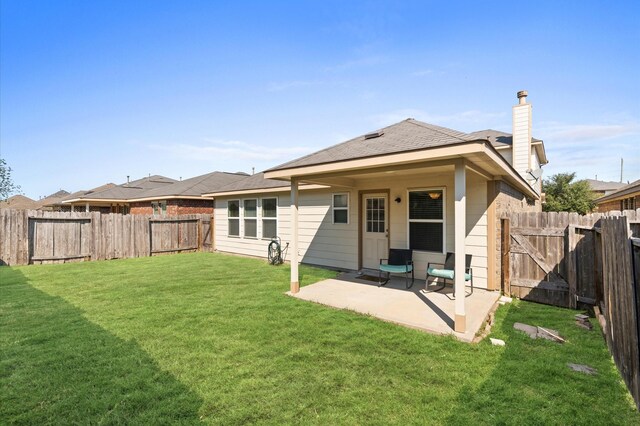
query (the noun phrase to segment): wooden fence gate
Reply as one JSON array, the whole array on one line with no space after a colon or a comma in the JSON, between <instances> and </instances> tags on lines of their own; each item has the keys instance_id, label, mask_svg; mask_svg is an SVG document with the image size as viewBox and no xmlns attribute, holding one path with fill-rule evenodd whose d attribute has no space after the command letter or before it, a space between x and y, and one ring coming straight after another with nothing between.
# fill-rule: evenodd
<instances>
[{"instance_id":1,"label":"wooden fence gate","mask_svg":"<svg viewBox=\"0 0 640 426\"><path fill-rule=\"evenodd\" d=\"M605 217L621 215L621 211L609 214L594 214L582 216L574 213L535 212L533 213L516 213L502 219L501 240L501 261L502 289L504 293L523 299L563 307L576 308L578 302L593 304L602 297L602 246L599 221ZM637 231L639 213L628 210L625 214L630 221L631 228Z\"/></svg>"}]
</instances>

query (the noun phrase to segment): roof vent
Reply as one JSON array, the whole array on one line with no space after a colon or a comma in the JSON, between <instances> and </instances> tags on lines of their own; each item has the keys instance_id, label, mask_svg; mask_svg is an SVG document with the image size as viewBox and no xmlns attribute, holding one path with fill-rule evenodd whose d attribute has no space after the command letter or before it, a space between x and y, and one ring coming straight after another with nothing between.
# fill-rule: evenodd
<instances>
[{"instance_id":1,"label":"roof vent","mask_svg":"<svg viewBox=\"0 0 640 426\"><path fill-rule=\"evenodd\" d=\"M385 133L381 131L377 131L379 132L375 132L367 134L364 137L365 140L377 138L383 135Z\"/></svg>"}]
</instances>

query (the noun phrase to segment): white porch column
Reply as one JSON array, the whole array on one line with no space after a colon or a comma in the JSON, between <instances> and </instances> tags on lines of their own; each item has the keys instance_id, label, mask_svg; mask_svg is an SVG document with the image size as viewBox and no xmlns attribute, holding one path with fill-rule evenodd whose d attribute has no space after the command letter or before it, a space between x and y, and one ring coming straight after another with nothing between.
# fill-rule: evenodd
<instances>
[{"instance_id":1,"label":"white porch column","mask_svg":"<svg viewBox=\"0 0 640 426\"><path fill-rule=\"evenodd\" d=\"M465 288L465 263L466 258L465 253L466 221L466 178L465 161L462 159L456 161L455 166L455 207L454 211L455 237L454 241L455 249L455 322L454 331L462 333L466 331Z\"/></svg>"},{"instance_id":2,"label":"white porch column","mask_svg":"<svg viewBox=\"0 0 640 426\"><path fill-rule=\"evenodd\" d=\"M90 207L88 201L85 206L85 212L90 212Z\"/></svg>"},{"instance_id":3,"label":"white porch column","mask_svg":"<svg viewBox=\"0 0 640 426\"><path fill-rule=\"evenodd\" d=\"M70 207L70 212L74 212L75 211L74 206L72 203Z\"/></svg>"},{"instance_id":4,"label":"white porch column","mask_svg":"<svg viewBox=\"0 0 640 426\"><path fill-rule=\"evenodd\" d=\"M290 291L294 294L299 292L299 279L298 266L299 262L298 255L298 207L299 203L298 196L298 180L295 178L291 178L291 198L290 202L291 206L291 244L291 276Z\"/></svg>"}]
</instances>

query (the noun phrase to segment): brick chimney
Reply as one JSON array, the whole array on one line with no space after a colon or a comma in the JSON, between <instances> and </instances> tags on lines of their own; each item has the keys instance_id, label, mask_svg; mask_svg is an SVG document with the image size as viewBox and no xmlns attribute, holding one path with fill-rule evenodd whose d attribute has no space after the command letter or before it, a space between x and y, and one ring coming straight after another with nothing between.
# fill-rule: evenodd
<instances>
[{"instance_id":1,"label":"brick chimney","mask_svg":"<svg viewBox=\"0 0 640 426\"><path fill-rule=\"evenodd\" d=\"M513 119L512 123L513 127L513 143L512 147L513 153L513 159L512 164L515 170L524 178L528 180L530 177L527 172L531 170L531 150L532 128L532 108L531 104L527 103L526 98L528 94L526 90L516 93L519 100L517 105L513 106Z\"/></svg>"}]
</instances>

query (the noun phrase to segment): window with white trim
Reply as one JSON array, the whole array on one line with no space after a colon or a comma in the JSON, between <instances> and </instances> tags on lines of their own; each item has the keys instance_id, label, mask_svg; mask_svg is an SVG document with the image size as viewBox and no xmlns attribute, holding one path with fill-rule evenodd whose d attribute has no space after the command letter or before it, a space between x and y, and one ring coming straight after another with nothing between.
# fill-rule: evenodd
<instances>
[{"instance_id":1,"label":"window with white trim","mask_svg":"<svg viewBox=\"0 0 640 426\"><path fill-rule=\"evenodd\" d=\"M333 224L349 224L349 193L337 193L332 195L332 206Z\"/></svg>"},{"instance_id":2,"label":"window with white trim","mask_svg":"<svg viewBox=\"0 0 640 426\"><path fill-rule=\"evenodd\" d=\"M415 190L409 191L408 216L408 230L409 248L415 250L443 253L444 249L445 214L444 210L445 202L444 188L435 189Z\"/></svg>"},{"instance_id":3,"label":"window with white trim","mask_svg":"<svg viewBox=\"0 0 640 426\"><path fill-rule=\"evenodd\" d=\"M253 238L257 238L257 199L244 199L243 202L244 233L244 237Z\"/></svg>"},{"instance_id":4,"label":"window with white trim","mask_svg":"<svg viewBox=\"0 0 640 426\"><path fill-rule=\"evenodd\" d=\"M228 218L228 236L240 237L240 200L229 200L227 204Z\"/></svg>"},{"instance_id":5,"label":"window with white trim","mask_svg":"<svg viewBox=\"0 0 640 426\"><path fill-rule=\"evenodd\" d=\"M261 201L262 232L262 238L267 239L277 236L277 198L262 198Z\"/></svg>"}]
</instances>

